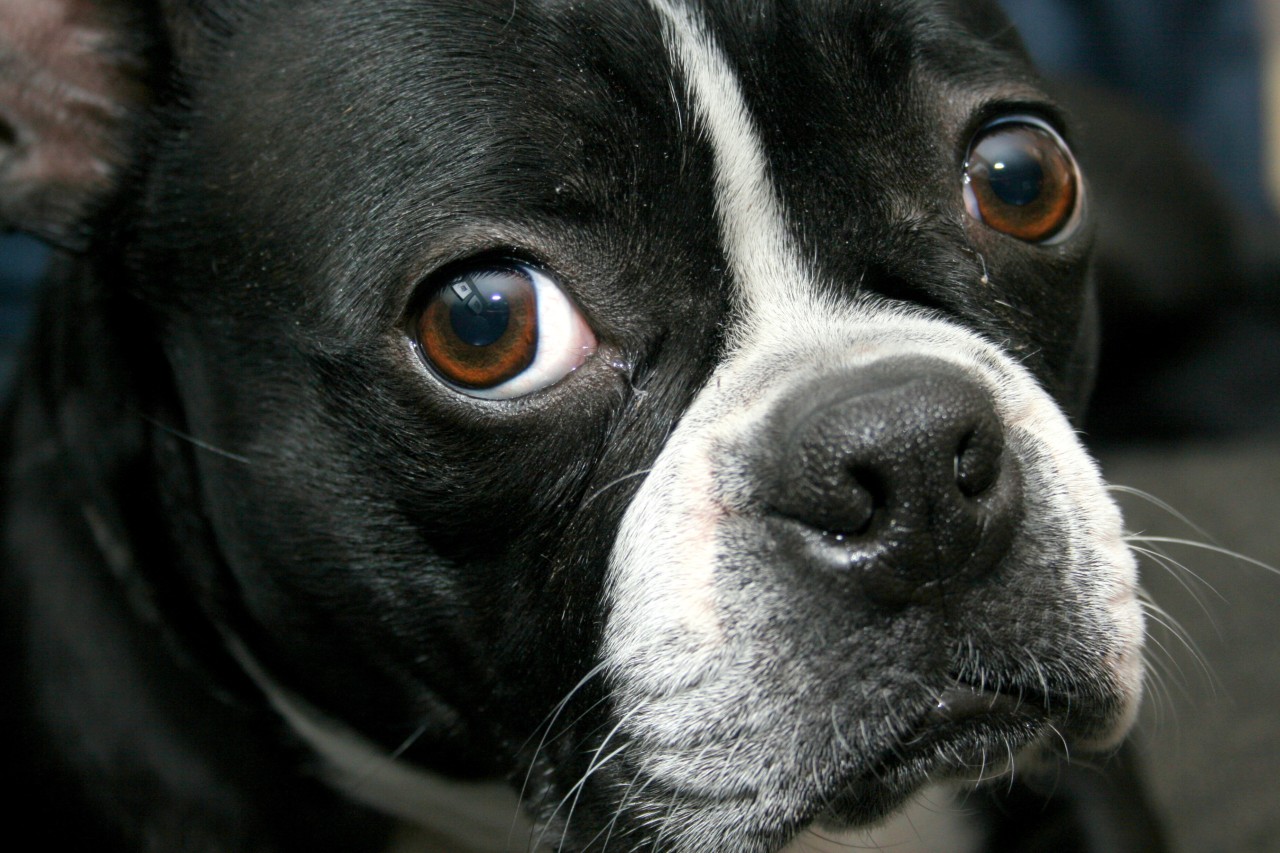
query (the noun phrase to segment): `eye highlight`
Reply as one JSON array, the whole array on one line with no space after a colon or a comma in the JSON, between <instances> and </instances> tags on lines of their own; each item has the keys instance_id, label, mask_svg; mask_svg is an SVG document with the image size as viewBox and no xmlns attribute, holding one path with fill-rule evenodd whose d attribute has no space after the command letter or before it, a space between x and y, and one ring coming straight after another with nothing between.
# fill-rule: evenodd
<instances>
[{"instance_id":1,"label":"eye highlight","mask_svg":"<svg viewBox=\"0 0 1280 853\"><path fill-rule=\"evenodd\" d=\"M579 368L595 350L597 340L583 317L548 273L518 262L496 262L472 266L447 275L426 300L414 320L413 331L417 347L427 365L447 385L464 394L484 399L513 399L547 388Z\"/></svg>"},{"instance_id":2,"label":"eye highlight","mask_svg":"<svg viewBox=\"0 0 1280 853\"><path fill-rule=\"evenodd\" d=\"M987 125L975 136L964 165L964 193L967 210L974 218L997 231L1029 243L1050 243L1066 238L1079 222L1081 183L1077 163L1062 138L1045 122L1029 115L1002 119Z\"/></svg>"}]
</instances>

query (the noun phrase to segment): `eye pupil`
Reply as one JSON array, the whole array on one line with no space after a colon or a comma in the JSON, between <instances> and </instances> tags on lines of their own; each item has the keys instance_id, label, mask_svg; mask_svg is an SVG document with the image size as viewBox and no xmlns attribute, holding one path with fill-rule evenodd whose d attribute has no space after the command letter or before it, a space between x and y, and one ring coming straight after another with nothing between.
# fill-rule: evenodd
<instances>
[{"instance_id":1,"label":"eye pupil","mask_svg":"<svg viewBox=\"0 0 1280 853\"><path fill-rule=\"evenodd\" d=\"M449 389L467 397L491 400L511 400L529 395L560 382L584 364L595 353L596 339L588 323L551 271L516 260L482 257L447 267L423 281L409 315L408 335L424 365Z\"/></svg>"},{"instance_id":2,"label":"eye pupil","mask_svg":"<svg viewBox=\"0 0 1280 853\"><path fill-rule=\"evenodd\" d=\"M1022 207L1035 202L1040 196L1044 179L1044 172L1038 162L1021 152L1011 152L1007 156L993 164L990 179L991 191L1007 204Z\"/></svg>"},{"instance_id":3,"label":"eye pupil","mask_svg":"<svg viewBox=\"0 0 1280 853\"><path fill-rule=\"evenodd\" d=\"M475 269L448 279L446 284L431 295L419 316L417 338L423 354L436 371L449 382L463 388L480 389L495 387L523 372L536 357L538 349L538 314L536 290L527 269L515 265Z\"/></svg>"},{"instance_id":4,"label":"eye pupil","mask_svg":"<svg viewBox=\"0 0 1280 853\"><path fill-rule=\"evenodd\" d=\"M502 338L509 326L510 310L505 293L497 292L482 296L470 280L453 284L450 289L456 300L450 309L450 320L453 331L459 340L472 346L483 347L493 344Z\"/></svg>"}]
</instances>

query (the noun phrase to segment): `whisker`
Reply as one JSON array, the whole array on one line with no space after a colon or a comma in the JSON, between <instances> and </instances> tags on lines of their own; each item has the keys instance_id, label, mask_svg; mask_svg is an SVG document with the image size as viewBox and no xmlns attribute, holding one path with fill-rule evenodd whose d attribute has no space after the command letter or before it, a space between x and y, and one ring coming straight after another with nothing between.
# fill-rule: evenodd
<instances>
[{"instance_id":1,"label":"whisker","mask_svg":"<svg viewBox=\"0 0 1280 853\"><path fill-rule=\"evenodd\" d=\"M594 751L587 768L581 776L565 794L542 823L542 829L530 849L536 849L541 846L544 837L560 810L572 796L573 800L562 828L561 839L559 847L563 847L574 809L579 799L582 788L593 774L624 750L629 745L624 743L601 760L601 753L615 735L621 730L634 714L634 709L619 720L604 738Z\"/></svg>"},{"instance_id":2,"label":"whisker","mask_svg":"<svg viewBox=\"0 0 1280 853\"><path fill-rule=\"evenodd\" d=\"M614 815L605 828L606 832L601 849L601 853L605 853L612 839L613 834L618 822L632 799L639 796L648 786L653 778L648 779L636 790L636 783L644 770L638 770L629 783L624 794L615 810ZM585 847L590 848L590 841Z\"/></svg>"},{"instance_id":3,"label":"whisker","mask_svg":"<svg viewBox=\"0 0 1280 853\"><path fill-rule=\"evenodd\" d=\"M1187 684L1186 675L1167 646L1157 637L1149 633L1145 639L1153 645L1154 649L1160 653L1158 657L1154 656L1150 662L1159 661L1162 671L1168 675L1179 689L1184 698L1191 698ZM1152 619L1167 629L1167 625L1160 620L1153 617Z\"/></svg>"},{"instance_id":4,"label":"whisker","mask_svg":"<svg viewBox=\"0 0 1280 853\"><path fill-rule=\"evenodd\" d=\"M575 695L587 684L605 669L606 664L601 662L588 671L576 685L568 691L560 701L536 728L521 746L518 752L523 752L535 735L541 730L543 734L530 760L517 800L517 810L513 815L504 849L510 849L513 835L520 818L519 808L525 801L525 796L539 756L551 739L551 734L560 715ZM597 706L598 702L591 706Z\"/></svg>"},{"instance_id":5,"label":"whisker","mask_svg":"<svg viewBox=\"0 0 1280 853\"><path fill-rule=\"evenodd\" d=\"M141 414L142 419L154 427L197 448L221 457L243 464L251 464L252 460L245 456L223 449L166 424L146 414Z\"/></svg>"},{"instance_id":6,"label":"whisker","mask_svg":"<svg viewBox=\"0 0 1280 853\"><path fill-rule=\"evenodd\" d=\"M567 838L567 833L572 821L573 815L582 792L589 777L626 749L628 744L623 743L603 758L599 758L600 749L598 748L591 764L571 790L573 794L573 799L563 824L560 843L557 849L562 849ZM552 818L560 808L559 804L552 814ZM608 737L612 737L612 731Z\"/></svg>"},{"instance_id":7,"label":"whisker","mask_svg":"<svg viewBox=\"0 0 1280 853\"><path fill-rule=\"evenodd\" d=\"M980 750L981 754L976 783L977 785L981 785L986 779L986 775L988 763L988 757L985 743Z\"/></svg>"},{"instance_id":8,"label":"whisker","mask_svg":"<svg viewBox=\"0 0 1280 853\"><path fill-rule=\"evenodd\" d=\"M650 467L635 471L617 478L601 486L584 499L579 508L585 508L606 491L634 478L648 475L653 469Z\"/></svg>"},{"instance_id":9,"label":"whisker","mask_svg":"<svg viewBox=\"0 0 1280 853\"><path fill-rule=\"evenodd\" d=\"M1131 550L1149 559L1167 572L1188 594L1194 600L1211 622L1216 620L1208 609L1198 590L1185 581L1188 577L1199 582L1202 586L1223 602L1228 601L1215 587L1184 564L1161 551L1139 545L1130 540L1127 545Z\"/></svg>"},{"instance_id":10,"label":"whisker","mask_svg":"<svg viewBox=\"0 0 1280 853\"><path fill-rule=\"evenodd\" d=\"M1173 537L1135 535L1126 537L1128 541L1177 545L1218 554L1254 566L1274 575L1280 576L1280 569L1269 564L1224 547L1199 541Z\"/></svg>"},{"instance_id":11,"label":"whisker","mask_svg":"<svg viewBox=\"0 0 1280 853\"><path fill-rule=\"evenodd\" d=\"M1178 694L1188 700L1197 698L1191 692L1187 675L1175 654L1150 626L1146 633L1144 685L1154 700L1147 705L1153 709L1152 725L1158 730L1167 726L1166 715L1171 715L1173 723L1177 724L1176 705L1173 699L1175 686ZM1139 603L1151 624L1176 638L1191 656L1209 693L1216 698L1225 690L1209 664L1208 659L1181 624L1152 600L1149 594L1144 592L1139 595Z\"/></svg>"},{"instance_id":12,"label":"whisker","mask_svg":"<svg viewBox=\"0 0 1280 853\"><path fill-rule=\"evenodd\" d=\"M428 724L424 722L411 734L394 750L388 756L390 760L396 760L403 756L405 752L425 734L428 728Z\"/></svg>"},{"instance_id":13,"label":"whisker","mask_svg":"<svg viewBox=\"0 0 1280 853\"><path fill-rule=\"evenodd\" d=\"M1071 762L1071 751L1069 742L1062 732L1052 721L1047 723L1048 728L1062 745L1062 753L1063 757L1067 762ZM1012 766L1013 756L1012 753L1009 758Z\"/></svg>"},{"instance_id":14,"label":"whisker","mask_svg":"<svg viewBox=\"0 0 1280 853\"><path fill-rule=\"evenodd\" d=\"M1174 707L1171 690L1167 683L1167 678L1173 678L1168 674L1168 663L1151 653L1144 659L1146 664L1144 671L1144 691L1152 698L1148 706L1152 708L1153 719L1152 723L1157 730L1162 730L1165 726L1165 714L1170 712ZM1175 714L1173 718L1176 725L1177 719Z\"/></svg>"},{"instance_id":15,"label":"whisker","mask_svg":"<svg viewBox=\"0 0 1280 853\"><path fill-rule=\"evenodd\" d=\"M1206 656L1201 648L1175 618L1144 594L1139 597L1139 603L1148 617L1168 631L1188 652L1199 668L1214 695L1217 695L1219 685ZM1149 633L1147 638L1158 644L1172 665L1182 674L1181 668L1168 649ZM1185 683L1181 683L1185 690Z\"/></svg>"},{"instance_id":16,"label":"whisker","mask_svg":"<svg viewBox=\"0 0 1280 853\"><path fill-rule=\"evenodd\" d=\"M428 731L428 724L424 722L409 735L392 751L384 756L370 756L364 770L357 773L351 783L353 788L357 790L370 783L385 769L383 761L396 761L416 742Z\"/></svg>"},{"instance_id":17,"label":"whisker","mask_svg":"<svg viewBox=\"0 0 1280 853\"><path fill-rule=\"evenodd\" d=\"M1209 541L1214 541L1214 537L1184 514L1163 500L1143 490L1123 485L1109 484L1107 487L1108 491L1134 496L1162 510L1184 524L1200 536Z\"/></svg>"},{"instance_id":18,"label":"whisker","mask_svg":"<svg viewBox=\"0 0 1280 853\"><path fill-rule=\"evenodd\" d=\"M1157 670L1152 662L1148 660L1143 675L1143 687L1148 706L1151 708L1152 724L1156 731L1163 731L1166 726L1166 713L1172 702L1172 696L1161 672Z\"/></svg>"}]
</instances>

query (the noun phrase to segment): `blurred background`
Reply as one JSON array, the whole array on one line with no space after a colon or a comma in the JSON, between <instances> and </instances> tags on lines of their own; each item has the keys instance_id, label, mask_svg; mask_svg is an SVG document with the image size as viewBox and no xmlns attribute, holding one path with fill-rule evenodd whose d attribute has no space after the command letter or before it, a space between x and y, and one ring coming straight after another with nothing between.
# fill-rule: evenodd
<instances>
[{"instance_id":1,"label":"blurred background","mask_svg":"<svg viewBox=\"0 0 1280 853\"><path fill-rule=\"evenodd\" d=\"M0 394L9 387L15 367L16 353L28 324L36 287L47 261L48 250L34 239L20 235L7 235L0 232Z\"/></svg>"},{"instance_id":2,"label":"blurred background","mask_svg":"<svg viewBox=\"0 0 1280 853\"><path fill-rule=\"evenodd\" d=\"M1100 298L1104 321L1104 346L1095 403L1085 429L1118 493L1143 558L1143 583L1151 598L1153 678L1139 738L1152 794L1177 851L1280 851L1280 578L1272 567L1280 564L1280 143L1280 0L1002 0L1030 50L1076 114L1076 140L1100 214ZM0 390L7 386L48 250L28 237L0 235Z\"/></svg>"},{"instance_id":3,"label":"blurred background","mask_svg":"<svg viewBox=\"0 0 1280 853\"><path fill-rule=\"evenodd\" d=\"M1086 431L1109 481L1132 491L1117 491L1139 558L1149 605L1149 698L1136 736L1153 800L1179 853L1280 851L1280 578L1273 567L1280 565L1280 228L1280 0L1002 0L1029 49L1077 112L1078 149L1100 207L1099 280L1104 336L1098 384Z\"/></svg>"},{"instance_id":4,"label":"blurred background","mask_svg":"<svg viewBox=\"0 0 1280 853\"><path fill-rule=\"evenodd\" d=\"M1097 443L1187 439L1273 431L1280 425L1280 259L1277 224L1276 144L1272 54L1267 36L1280 2L1243 0L1005 0L1031 52L1051 79L1069 84L1062 97L1077 110L1077 146L1101 209L1099 295L1105 322L1103 366L1088 428Z\"/></svg>"}]
</instances>

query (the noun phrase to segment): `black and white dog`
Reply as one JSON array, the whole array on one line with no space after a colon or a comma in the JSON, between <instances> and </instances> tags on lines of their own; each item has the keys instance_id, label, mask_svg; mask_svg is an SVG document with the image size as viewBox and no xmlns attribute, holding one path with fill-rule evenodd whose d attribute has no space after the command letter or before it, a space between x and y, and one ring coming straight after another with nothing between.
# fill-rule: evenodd
<instances>
[{"instance_id":1,"label":"black and white dog","mask_svg":"<svg viewBox=\"0 0 1280 853\"><path fill-rule=\"evenodd\" d=\"M407 850L412 824L426 849L772 851L899 815L931 782L1000 778L957 806L961 833L937 849L1150 849L1137 811L1110 827L1082 804L1070 759L1113 753L1125 737L1143 691L1143 618L1120 518L1071 424L1087 395L1094 356L1090 200L1060 108L1047 97L1001 13L978 0L313 0L0 0L0 216L70 249L46 297L6 428L3 612L8 778L26 788L10 820L105 851ZM926 790L923 813L948 809L940 789Z\"/></svg>"}]
</instances>

